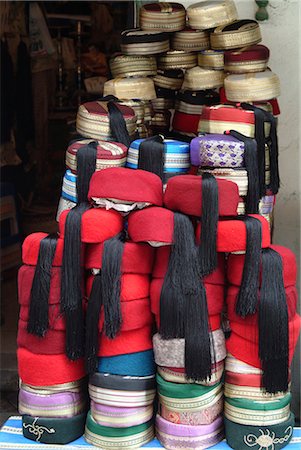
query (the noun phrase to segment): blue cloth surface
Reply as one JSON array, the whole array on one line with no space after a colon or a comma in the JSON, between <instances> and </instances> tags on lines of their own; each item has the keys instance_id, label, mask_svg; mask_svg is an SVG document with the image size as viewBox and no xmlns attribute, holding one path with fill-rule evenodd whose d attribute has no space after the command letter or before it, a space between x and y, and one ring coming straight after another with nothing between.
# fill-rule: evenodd
<instances>
[{"instance_id":1,"label":"blue cloth surface","mask_svg":"<svg viewBox=\"0 0 301 450\"><path fill-rule=\"evenodd\" d=\"M97 448L85 442L83 437L80 438L67 445L43 444L29 440L23 437L22 432L22 421L20 416L11 416L6 422L0 430L0 449L20 450L24 449L29 450L40 450L38 449L59 450L64 447L69 449L67 450L83 450ZM293 450L301 450L301 428L295 428L291 443L287 446L285 448ZM142 447L150 450L154 450L158 448L163 448L155 438L153 441ZM226 450L231 448L223 441L209 449L216 450Z\"/></svg>"},{"instance_id":2,"label":"blue cloth surface","mask_svg":"<svg viewBox=\"0 0 301 450\"><path fill-rule=\"evenodd\" d=\"M102 373L108 373L116 375L131 376L147 376L152 375L156 373L156 366L154 361L154 357L153 350L145 351L122 355L109 357L100 357L98 360L98 371Z\"/></svg>"}]
</instances>

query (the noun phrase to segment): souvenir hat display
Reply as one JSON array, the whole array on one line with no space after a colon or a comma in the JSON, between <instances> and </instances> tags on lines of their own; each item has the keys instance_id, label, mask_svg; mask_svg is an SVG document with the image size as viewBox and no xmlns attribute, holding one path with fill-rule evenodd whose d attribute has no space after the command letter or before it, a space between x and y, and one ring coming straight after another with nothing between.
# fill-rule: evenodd
<instances>
[{"instance_id":1,"label":"souvenir hat display","mask_svg":"<svg viewBox=\"0 0 301 450\"><path fill-rule=\"evenodd\" d=\"M236 50L229 50L224 53L224 68L225 72L235 73L239 73L260 72L266 70L269 58L269 50L266 46L262 45L254 45L249 47Z\"/></svg>"},{"instance_id":2,"label":"souvenir hat display","mask_svg":"<svg viewBox=\"0 0 301 450\"><path fill-rule=\"evenodd\" d=\"M136 29L126 30L121 33L121 50L123 54L128 55L151 55L163 53L168 51L170 47L169 38L168 34L164 32L149 30L145 31L138 28Z\"/></svg>"},{"instance_id":3,"label":"souvenir hat display","mask_svg":"<svg viewBox=\"0 0 301 450\"><path fill-rule=\"evenodd\" d=\"M154 76L157 70L157 66L155 57L151 56L144 56L122 55L117 55L110 60L110 67L112 74L114 78L119 77L142 76L140 77L150 76Z\"/></svg>"},{"instance_id":4,"label":"souvenir hat display","mask_svg":"<svg viewBox=\"0 0 301 450\"><path fill-rule=\"evenodd\" d=\"M140 25L143 30L151 30L160 31L173 32L181 30L185 27L186 17L186 13L185 9L183 5L179 3L164 3L152 3L143 5L140 9Z\"/></svg>"},{"instance_id":5,"label":"souvenir hat display","mask_svg":"<svg viewBox=\"0 0 301 450\"><path fill-rule=\"evenodd\" d=\"M176 32L173 36L171 42L171 48L174 50L181 50L186 51L195 52L207 49L210 47L210 43L209 34L207 31L198 30L194 30L190 28L183 29L184 30Z\"/></svg>"},{"instance_id":6,"label":"souvenir hat display","mask_svg":"<svg viewBox=\"0 0 301 450\"><path fill-rule=\"evenodd\" d=\"M223 25L231 23L237 19L238 19L238 15L235 4L233 0L221 0L215 1L209 0L190 5L187 9L187 14L189 26L194 29L201 30L207 29L211 29L220 25Z\"/></svg>"},{"instance_id":7,"label":"souvenir hat display","mask_svg":"<svg viewBox=\"0 0 301 450\"><path fill-rule=\"evenodd\" d=\"M66 152L66 167L58 213L58 234L35 233L26 238L23 245L23 263L18 278L20 311L18 329L19 410L23 421L23 435L29 439L55 446L71 442L83 435L87 443L102 449L132 449L146 446L178 450L199 450L211 447L239 450L278 450L290 444L294 426L292 401L294 379L290 369L301 326L301 319L297 312L296 259L290 249L272 244L273 213L280 185L277 126L279 83L277 75L267 68L270 50L262 44L259 24L253 20L240 20L233 0L204 0L187 8L177 3L164 2L145 4L140 8L139 27L121 33L121 52L112 56L110 63L113 78L104 84L104 98L79 105L76 124L77 139L70 142Z\"/></svg>"}]
</instances>

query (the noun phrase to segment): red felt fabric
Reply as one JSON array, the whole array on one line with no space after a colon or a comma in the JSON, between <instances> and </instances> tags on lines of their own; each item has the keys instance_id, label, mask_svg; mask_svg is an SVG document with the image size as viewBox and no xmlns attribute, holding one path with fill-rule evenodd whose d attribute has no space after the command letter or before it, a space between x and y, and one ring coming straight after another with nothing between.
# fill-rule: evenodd
<instances>
[{"instance_id":1,"label":"red felt fabric","mask_svg":"<svg viewBox=\"0 0 301 450\"><path fill-rule=\"evenodd\" d=\"M108 211L101 208L92 208L82 214L81 234L82 242L87 243L99 243L111 238L123 230L123 217L117 211L111 210ZM70 210L66 210L61 213L59 220L60 237L64 237L65 226L66 218ZM100 173L105 171L105 170L98 172Z\"/></svg>"},{"instance_id":2,"label":"red felt fabric","mask_svg":"<svg viewBox=\"0 0 301 450\"><path fill-rule=\"evenodd\" d=\"M251 124L255 124L254 116L254 112L252 111L243 110L242 108L236 108L233 104L233 107L229 106L229 102L225 102L221 97L221 103L227 103L227 105L221 105L223 104L212 106L203 106L202 113L200 116L200 125L203 120L207 121L211 120L225 122L229 122L233 123L234 122ZM219 90L222 92L222 89Z\"/></svg>"},{"instance_id":3,"label":"red felt fabric","mask_svg":"<svg viewBox=\"0 0 301 450\"><path fill-rule=\"evenodd\" d=\"M24 265L19 269L18 276L18 299L20 305L29 306L30 302L32 284L35 272L35 266ZM60 294L61 272L61 268L55 266L52 270L48 303L51 305L54 304L58 304L60 301Z\"/></svg>"},{"instance_id":4,"label":"red felt fabric","mask_svg":"<svg viewBox=\"0 0 301 450\"><path fill-rule=\"evenodd\" d=\"M195 175L179 175L168 180L164 196L164 204L168 209L197 217L202 217L202 177ZM230 181L217 178L218 192L218 200L219 216L236 216L239 200L239 196L237 184Z\"/></svg>"},{"instance_id":5,"label":"red felt fabric","mask_svg":"<svg viewBox=\"0 0 301 450\"><path fill-rule=\"evenodd\" d=\"M234 385L241 386L256 387L258 388L263 387L262 384L262 379L261 375L253 374L246 374L236 373L228 371L226 371L225 374L225 382Z\"/></svg>"},{"instance_id":6,"label":"red felt fabric","mask_svg":"<svg viewBox=\"0 0 301 450\"><path fill-rule=\"evenodd\" d=\"M237 286L229 286L227 293L226 302L227 306L228 318L232 324L232 321L247 325L258 325L258 313L252 314L254 315L249 315L244 319L238 315L237 315L235 311L236 303L240 288ZM288 309L289 320L293 320L292 319L296 313L297 304L298 300L298 294L297 290L295 286L290 286L285 289Z\"/></svg>"},{"instance_id":7,"label":"red felt fabric","mask_svg":"<svg viewBox=\"0 0 301 450\"><path fill-rule=\"evenodd\" d=\"M226 253L229 252L246 251L246 228L244 222L241 220L227 220L218 222L217 243L217 251ZM251 215L261 221L262 227L262 248L270 247L270 230L269 225L267 221L263 216L257 215ZM197 224L196 235L197 242L199 242L200 236L200 229L201 225Z\"/></svg>"},{"instance_id":8,"label":"red felt fabric","mask_svg":"<svg viewBox=\"0 0 301 450\"><path fill-rule=\"evenodd\" d=\"M179 132L189 133L193 133L197 134L198 130L198 124L200 119L200 115L198 114L189 114L177 111L175 111L172 122L172 127L173 129L178 131Z\"/></svg>"},{"instance_id":9,"label":"red felt fabric","mask_svg":"<svg viewBox=\"0 0 301 450\"><path fill-rule=\"evenodd\" d=\"M24 348L31 352L40 355L40 354L47 355L45 354L54 355L61 355L65 353L66 340L66 336L65 331L56 329L49 329L44 337L39 337L35 335L31 334L27 332L27 321L19 319L18 328L17 344L19 348Z\"/></svg>"},{"instance_id":10,"label":"red felt fabric","mask_svg":"<svg viewBox=\"0 0 301 450\"><path fill-rule=\"evenodd\" d=\"M124 168L108 168L94 173L91 178L88 196L90 202L92 198L116 199L121 201L134 202L146 202L152 204L150 205L162 206L163 196L163 187L161 179L156 175L150 172L142 170L135 170Z\"/></svg>"},{"instance_id":11,"label":"red felt fabric","mask_svg":"<svg viewBox=\"0 0 301 450\"><path fill-rule=\"evenodd\" d=\"M26 237L23 243L22 248L22 260L24 264L31 265L36 265L37 263L41 240L47 237L48 233L37 232L39 233L33 233ZM58 239L55 253L53 261L53 266L61 266L62 262L63 248L64 243L63 239Z\"/></svg>"},{"instance_id":12,"label":"red felt fabric","mask_svg":"<svg viewBox=\"0 0 301 450\"><path fill-rule=\"evenodd\" d=\"M266 46L262 45L253 45L241 50L229 50L224 52L224 58L225 64L229 62L252 61L259 61L268 59L270 54L269 50Z\"/></svg>"},{"instance_id":13,"label":"red felt fabric","mask_svg":"<svg viewBox=\"0 0 301 450\"><path fill-rule=\"evenodd\" d=\"M171 249L170 246L159 247L156 251L155 260L154 266L152 274L153 278L163 278L165 275L167 270L170 253ZM218 265L216 270L211 274L205 277L204 280L205 283L214 284L225 284L225 259L224 254L220 253L218 255Z\"/></svg>"},{"instance_id":14,"label":"red felt fabric","mask_svg":"<svg viewBox=\"0 0 301 450\"><path fill-rule=\"evenodd\" d=\"M246 363L261 369L261 364L258 355L258 326L245 326L247 325L233 322L231 326L232 331L230 336L226 341L227 352L234 356L236 358ZM301 322L301 318L297 313L289 323L289 363L291 363L300 332Z\"/></svg>"},{"instance_id":15,"label":"red felt fabric","mask_svg":"<svg viewBox=\"0 0 301 450\"><path fill-rule=\"evenodd\" d=\"M171 244L173 240L174 213L164 208L155 207L151 207L143 210L132 212L128 218L128 232L131 239L135 242L146 242L150 241Z\"/></svg>"},{"instance_id":16,"label":"red felt fabric","mask_svg":"<svg viewBox=\"0 0 301 450\"><path fill-rule=\"evenodd\" d=\"M121 332L116 338L112 339L107 338L105 335L101 334L100 339L98 356L114 356L131 353L139 352L152 349L152 326L147 326L136 330L128 331Z\"/></svg>"},{"instance_id":17,"label":"red felt fabric","mask_svg":"<svg viewBox=\"0 0 301 450\"><path fill-rule=\"evenodd\" d=\"M209 315L221 314L223 309L225 294L225 287L222 285L215 285L204 283L205 289L206 289L208 310ZM164 281L163 278L157 278L152 280L150 297L151 301L151 310L156 316L160 314L160 297L163 284Z\"/></svg>"},{"instance_id":18,"label":"red felt fabric","mask_svg":"<svg viewBox=\"0 0 301 450\"><path fill-rule=\"evenodd\" d=\"M219 314L215 314L217 315L210 315L209 317L209 321L210 331L214 331L220 329L221 327L221 315ZM157 315L155 316L155 320L157 328L158 330L160 327L160 317L161 316Z\"/></svg>"},{"instance_id":19,"label":"red felt fabric","mask_svg":"<svg viewBox=\"0 0 301 450\"><path fill-rule=\"evenodd\" d=\"M92 102L87 102L82 105L90 114L94 114L98 116L103 116L104 118L104 122L108 122L108 111L107 102L103 101L90 101ZM126 120L135 117L135 113L133 109L125 105L119 104L120 103L115 103L118 108L121 112Z\"/></svg>"},{"instance_id":20,"label":"red felt fabric","mask_svg":"<svg viewBox=\"0 0 301 450\"><path fill-rule=\"evenodd\" d=\"M121 289L120 302L126 302L138 299L143 299L149 297L150 291L150 278L148 275L134 274L125 274L121 276ZM94 278L92 275L87 278L86 289L88 298L89 297L91 290Z\"/></svg>"},{"instance_id":21,"label":"red felt fabric","mask_svg":"<svg viewBox=\"0 0 301 450\"><path fill-rule=\"evenodd\" d=\"M84 363L82 359L75 361L71 361L63 354L59 355L39 354L35 354L24 348L19 348L17 351L18 367L19 376L23 383L35 386L48 386L66 383L78 380L85 376Z\"/></svg>"},{"instance_id":22,"label":"red felt fabric","mask_svg":"<svg viewBox=\"0 0 301 450\"><path fill-rule=\"evenodd\" d=\"M121 269L122 273L150 274L152 270L155 252L153 248L147 244L143 244L131 242L126 242L124 246ZM104 244L100 243L101 244L87 244L85 252L85 267L88 269L96 268L97 269L101 268L102 262L102 256Z\"/></svg>"},{"instance_id":23,"label":"red felt fabric","mask_svg":"<svg viewBox=\"0 0 301 450\"><path fill-rule=\"evenodd\" d=\"M297 271L297 266L295 254L289 249L285 247L277 245L271 245L270 247L274 250L279 253L282 259L283 269L283 278L285 287L292 286L296 285ZM242 277L245 255L230 255L228 259L227 270L227 275L229 283L234 284L232 285L240 286Z\"/></svg>"},{"instance_id":24,"label":"red felt fabric","mask_svg":"<svg viewBox=\"0 0 301 450\"><path fill-rule=\"evenodd\" d=\"M60 309L60 304L51 304L48 311L48 317L49 329L52 330L57 330L64 331L66 327L65 323L65 319L63 314ZM23 321L28 321L29 319L29 306L25 306L21 305L19 314L19 318ZM87 308L86 307L85 302L83 302L83 309Z\"/></svg>"}]
</instances>

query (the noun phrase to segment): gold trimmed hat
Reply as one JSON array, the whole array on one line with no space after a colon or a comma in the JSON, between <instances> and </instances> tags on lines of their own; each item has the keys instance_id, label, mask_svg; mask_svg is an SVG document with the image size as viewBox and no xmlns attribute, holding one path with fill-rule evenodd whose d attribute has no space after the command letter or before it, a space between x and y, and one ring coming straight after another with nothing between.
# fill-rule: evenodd
<instances>
[{"instance_id":1,"label":"gold trimmed hat","mask_svg":"<svg viewBox=\"0 0 301 450\"><path fill-rule=\"evenodd\" d=\"M130 78L118 78L110 80L104 83L104 96L112 95L120 99L125 100L137 99L144 100L150 100L156 98L156 94L153 80L149 78L145 77L134 77Z\"/></svg>"},{"instance_id":2,"label":"gold trimmed hat","mask_svg":"<svg viewBox=\"0 0 301 450\"><path fill-rule=\"evenodd\" d=\"M158 57L158 69L164 70L169 69L189 69L197 65L197 54L191 52L176 50L172 50Z\"/></svg>"},{"instance_id":3,"label":"gold trimmed hat","mask_svg":"<svg viewBox=\"0 0 301 450\"><path fill-rule=\"evenodd\" d=\"M166 33L158 31L147 31L136 28L137 29L124 30L121 34L121 51L126 55L150 55L163 53L169 51L169 35Z\"/></svg>"},{"instance_id":4,"label":"gold trimmed hat","mask_svg":"<svg viewBox=\"0 0 301 450\"><path fill-rule=\"evenodd\" d=\"M185 27L186 19L186 13L185 9L183 5L178 3L161 2L159 3L152 3L143 5L140 9L140 25L143 30L151 30L158 31L173 32L181 30Z\"/></svg>"},{"instance_id":5,"label":"gold trimmed hat","mask_svg":"<svg viewBox=\"0 0 301 450\"><path fill-rule=\"evenodd\" d=\"M224 57L224 69L226 72L235 73L260 72L266 70L270 54L269 50L266 46L262 45L253 45L253 46L236 50L230 50L225 52Z\"/></svg>"},{"instance_id":6,"label":"gold trimmed hat","mask_svg":"<svg viewBox=\"0 0 301 450\"><path fill-rule=\"evenodd\" d=\"M211 49L202 51L198 54L198 65L203 68L210 69L219 70L223 70L224 68L224 52L219 50L212 50Z\"/></svg>"},{"instance_id":7,"label":"gold trimmed hat","mask_svg":"<svg viewBox=\"0 0 301 450\"><path fill-rule=\"evenodd\" d=\"M112 74L114 78L118 77L122 77L141 76L152 76L156 75L157 67L156 58L152 56L122 55L117 55L112 57L110 61L110 67Z\"/></svg>"},{"instance_id":8,"label":"gold trimmed hat","mask_svg":"<svg viewBox=\"0 0 301 450\"><path fill-rule=\"evenodd\" d=\"M210 35L210 41L212 49L221 49L219 50L234 49L249 46L259 43L262 40L260 28L259 24L254 20L244 19L246 20L238 20L234 22L229 25L221 26L217 27Z\"/></svg>"},{"instance_id":9,"label":"gold trimmed hat","mask_svg":"<svg viewBox=\"0 0 301 450\"><path fill-rule=\"evenodd\" d=\"M233 0L211 0L205 1L191 5L187 9L187 14L190 27L194 29L203 30L213 28L222 25L228 24L238 19L238 15L237 10L235 4Z\"/></svg>"},{"instance_id":10,"label":"gold trimmed hat","mask_svg":"<svg viewBox=\"0 0 301 450\"><path fill-rule=\"evenodd\" d=\"M197 66L193 68L188 70L187 70L184 77L184 81L182 87L183 90L191 90L196 91L217 88L223 86L224 80L224 72L219 70L213 70L205 69Z\"/></svg>"},{"instance_id":11,"label":"gold trimmed hat","mask_svg":"<svg viewBox=\"0 0 301 450\"><path fill-rule=\"evenodd\" d=\"M239 74L232 74L227 76L224 81L225 91L226 96L229 101L249 102L270 100L280 96L280 82L278 76L269 70L262 72Z\"/></svg>"},{"instance_id":12,"label":"gold trimmed hat","mask_svg":"<svg viewBox=\"0 0 301 450\"><path fill-rule=\"evenodd\" d=\"M208 31L196 30L189 28L184 29L184 30L174 33L173 38L172 36L171 46L173 50L181 50L188 51L192 52L199 51L210 48L210 39Z\"/></svg>"}]
</instances>

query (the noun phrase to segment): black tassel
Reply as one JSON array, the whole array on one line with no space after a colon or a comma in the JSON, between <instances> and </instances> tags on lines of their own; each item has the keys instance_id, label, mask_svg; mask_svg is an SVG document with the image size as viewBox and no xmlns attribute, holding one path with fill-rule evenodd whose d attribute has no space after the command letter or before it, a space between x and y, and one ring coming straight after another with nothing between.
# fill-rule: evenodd
<instances>
[{"instance_id":1,"label":"black tassel","mask_svg":"<svg viewBox=\"0 0 301 450\"><path fill-rule=\"evenodd\" d=\"M259 355L262 365L263 374L262 381L266 391L273 394L278 392L287 391L288 387L289 367L289 340L288 313L283 276L282 258L277 252L270 248L262 250L262 281L260 293L259 312Z\"/></svg>"},{"instance_id":2,"label":"black tassel","mask_svg":"<svg viewBox=\"0 0 301 450\"><path fill-rule=\"evenodd\" d=\"M145 170L157 174L163 181L164 157L164 142L161 136L158 135L153 137L148 138L142 141L139 146L138 169Z\"/></svg>"},{"instance_id":3,"label":"black tassel","mask_svg":"<svg viewBox=\"0 0 301 450\"><path fill-rule=\"evenodd\" d=\"M219 216L218 207L218 187L216 179L212 174L205 172L202 176L202 207L201 228L201 232L199 250L199 254L201 275L205 276L213 272L217 266L217 253L216 244L217 234L218 214Z\"/></svg>"},{"instance_id":4,"label":"black tassel","mask_svg":"<svg viewBox=\"0 0 301 450\"><path fill-rule=\"evenodd\" d=\"M114 101L109 101L107 105L109 114L110 128L112 136L115 141L123 144L129 148L131 140L127 129L125 120L123 115L119 109Z\"/></svg>"},{"instance_id":5,"label":"black tassel","mask_svg":"<svg viewBox=\"0 0 301 450\"><path fill-rule=\"evenodd\" d=\"M84 327L82 303L83 293L82 285L83 283L82 257L81 230L81 222L82 214L91 206L86 203L81 203L70 210L67 216L65 226L65 235L63 253L62 269L61 292L61 309L65 316L66 322L66 354L70 360L76 360L84 355Z\"/></svg>"},{"instance_id":6,"label":"black tassel","mask_svg":"<svg viewBox=\"0 0 301 450\"><path fill-rule=\"evenodd\" d=\"M90 180L92 176L96 169L97 145L99 144L95 141L92 141L87 145L79 149L76 156L77 160L77 175L76 184L78 203L87 202L89 187Z\"/></svg>"},{"instance_id":7,"label":"black tassel","mask_svg":"<svg viewBox=\"0 0 301 450\"><path fill-rule=\"evenodd\" d=\"M241 103L241 107L246 110L254 111L255 121L255 139L257 143L257 156L258 160L259 182L259 193L260 197L266 195L265 170L266 163L265 144L266 139L265 138L265 131L264 127L266 118L266 115L264 110L253 105L246 103Z\"/></svg>"},{"instance_id":8,"label":"black tassel","mask_svg":"<svg viewBox=\"0 0 301 450\"><path fill-rule=\"evenodd\" d=\"M30 333L40 337L44 336L48 329L48 312L49 304L48 304L50 289L52 266L57 244L58 237L57 234L51 234L41 240L40 245L37 263L32 285L29 312L29 316L27 330Z\"/></svg>"},{"instance_id":9,"label":"black tassel","mask_svg":"<svg viewBox=\"0 0 301 450\"><path fill-rule=\"evenodd\" d=\"M278 149L278 140L277 133L276 118L270 113L266 112L266 116L269 118L270 126L271 126L270 131L270 143L269 147L270 165L270 183L268 187L272 192L273 194L277 194L280 186L279 166L278 159L279 150Z\"/></svg>"},{"instance_id":10,"label":"black tassel","mask_svg":"<svg viewBox=\"0 0 301 450\"><path fill-rule=\"evenodd\" d=\"M105 240L102 261L102 296L104 308L104 331L107 337L114 339L120 330L122 320L120 300L121 284L121 270L122 258L124 247L124 238L123 234L106 241Z\"/></svg>"},{"instance_id":11,"label":"black tassel","mask_svg":"<svg viewBox=\"0 0 301 450\"><path fill-rule=\"evenodd\" d=\"M93 373L97 371L97 359L99 343L99 319L101 310L102 302L102 282L101 273L98 273L94 278L88 304L86 319L86 338L85 355L85 359L86 369L89 374Z\"/></svg>"},{"instance_id":12,"label":"black tassel","mask_svg":"<svg viewBox=\"0 0 301 450\"><path fill-rule=\"evenodd\" d=\"M231 135L244 143L244 161L247 172L248 180L248 189L246 198L245 211L246 214L258 214L259 210L259 199L260 201L259 184L258 159L257 152L257 145L255 140L244 135L234 130L229 130Z\"/></svg>"},{"instance_id":13,"label":"black tassel","mask_svg":"<svg viewBox=\"0 0 301 450\"><path fill-rule=\"evenodd\" d=\"M256 218L249 216L242 216L237 219L245 221L246 231L246 249L242 280L236 304L236 312L240 317L245 317L256 312L259 296L259 278L260 270L261 248L262 237L261 222Z\"/></svg>"},{"instance_id":14,"label":"black tassel","mask_svg":"<svg viewBox=\"0 0 301 450\"><path fill-rule=\"evenodd\" d=\"M208 319L208 312L206 291L201 278L197 282L195 288L195 292L186 298L185 317L185 370L187 378L197 381L201 381L211 377L212 360L211 357L211 342L210 327Z\"/></svg>"}]
</instances>

